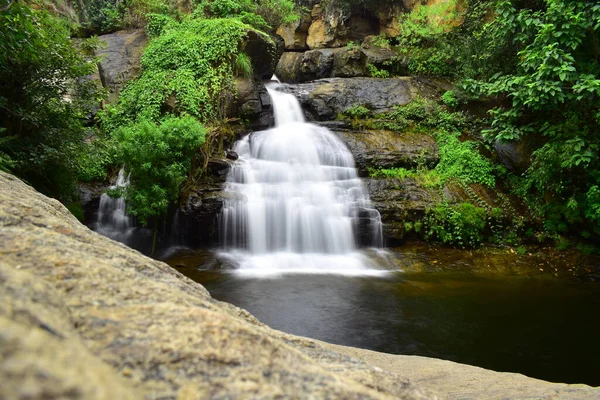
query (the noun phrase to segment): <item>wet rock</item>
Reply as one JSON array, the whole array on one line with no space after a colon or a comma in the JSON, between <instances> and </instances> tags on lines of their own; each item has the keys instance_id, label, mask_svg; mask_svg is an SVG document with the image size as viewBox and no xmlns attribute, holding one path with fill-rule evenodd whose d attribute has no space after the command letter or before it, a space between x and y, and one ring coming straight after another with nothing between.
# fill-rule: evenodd
<instances>
[{"instance_id":1,"label":"wet rock","mask_svg":"<svg viewBox=\"0 0 600 400\"><path fill-rule=\"evenodd\" d=\"M254 78L248 78L246 79L238 79L236 82L237 94L237 98L229 113L230 116L249 120L249 127L254 130L266 129L273 125L273 113L271 101L263 82Z\"/></svg>"},{"instance_id":2,"label":"wet rock","mask_svg":"<svg viewBox=\"0 0 600 400\"><path fill-rule=\"evenodd\" d=\"M1 398L145 399L288 398L408 399L437 399L441 397L402 378L327 348L315 341L282 333L266 327L244 310L212 299L204 288L163 263L149 259L137 252L90 231L82 225L58 202L40 194L10 175L0 172L0 279L3 289L0 293L0 393Z\"/></svg>"},{"instance_id":3,"label":"wet rock","mask_svg":"<svg viewBox=\"0 0 600 400\"><path fill-rule=\"evenodd\" d=\"M240 157L239 156L236 152L232 150L228 150L226 153L226 157L227 159L235 161L236 160Z\"/></svg>"},{"instance_id":4,"label":"wet rock","mask_svg":"<svg viewBox=\"0 0 600 400\"><path fill-rule=\"evenodd\" d=\"M346 129L337 129L332 127L334 132L347 146L354 157L357 169L365 177L368 168L405 168L409 169L419 166L435 167L439 160L438 147L434 138L429 135L414 133L402 133L383 130L371 130L357 131Z\"/></svg>"},{"instance_id":5,"label":"wet rock","mask_svg":"<svg viewBox=\"0 0 600 400\"><path fill-rule=\"evenodd\" d=\"M301 81L299 69L303 59L305 53L295 52L284 52L281 57L276 68L276 74L278 78L285 82L297 82Z\"/></svg>"},{"instance_id":6,"label":"wet rock","mask_svg":"<svg viewBox=\"0 0 600 400\"><path fill-rule=\"evenodd\" d=\"M392 50L373 47L366 49L355 47L351 48L346 47L342 48L329 48L310 50L303 53L299 52L285 52L280 59L275 73L282 81L290 83L306 82L331 77L365 77L370 75L366 65L370 63L379 68L387 67L386 63L396 56Z\"/></svg>"},{"instance_id":7,"label":"wet rock","mask_svg":"<svg viewBox=\"0 0 600 400\"><path fill-rule=\"evenodd\" d=\"M355 77L368 75L367 66L367 57L363 50L358 48L347 48L342 51L335 53L333 63L332 77Z\"/></svg>"},{"instance_id":8,"label":"wet rock","mask_svg":"<svg viewBox=\"0 0 600 400\"><path fill-rule=\"evenodd\" d=\"M220 183L224 183L230 171L233 164L232 160L227 158L223 159L218 158L214 158L209 160L207 166L207 170L211 177L214 182Z\"/></svg>"},{"instance_id":9,"label":"wet rock","mask_svg":"<svg viewBox=\"0 0 600 400\"><path fill-rule=\"evenodd\" d=\"M127 82L137 77L140 72L140 62L143 50L148 41L144 30L138 29L139 30L119 31L111 34L99 36L99 40L106 43L106 47L96 50L96 55L102 59L98 65L101 82L103 86L109 90L109 102L116 100L119 92Z\"/></svg>"},{"instance_id":10,"label":"wet rock","mask_svg":"<svg viewBox=\"0 0 600 400\"><path fill-rule=\"evenodd\" d=\"M443 196L438 189L425 188L412 179L364 179L373 205L380 213L383 226L384 238L388 246L400 243L405 239L407 234L405 226L405 222L412 222L422 220L427 209L431 208L436 204L444 200Z\"/></svg>"},{"instance_id":11,"label":"wet rock","mask_svg":"<svg viewBox=\"0 0 600 400\"><path fill-rule=\"evenodd\" d=\"M521 139L517 141L505 141L497 140L494 145L499 160L505 167L514 172L523 172L528 169L531 164L532 151L532 145L526 140Z\"/></svg>"},{"instance_id":12,"label":"wet rock","mask_svg":"<svg viewBox=\"0 0 600 400\"><path fill-rule=\"evenodd\" d=\"M407 104L418 96L433 98L437 95L437 89L431 86L426 82L413 77L383 79L375 78L338 78L324 79L312 82L288 86L286 90L296 96L312 118L319 121L330 120L336 118L338 114L353 106L360 105L366 106L375 113L383 112L392 110L394 106Z\"/></svg>"},{"instance_id":13,"label":"wet rock","mask_svg":"<svg viewBox=\"0 0 600 400\"><path fill-rule=\"evenodd\" d=\"M273 74L274 74L277 63L283 51L283 47L281 47L271 38L263 33L249 29L246 38L246 39L242 46L242 50L250 57L252 63L254 75L263 79L270 79Z\"/></svg>"}]
</instances>

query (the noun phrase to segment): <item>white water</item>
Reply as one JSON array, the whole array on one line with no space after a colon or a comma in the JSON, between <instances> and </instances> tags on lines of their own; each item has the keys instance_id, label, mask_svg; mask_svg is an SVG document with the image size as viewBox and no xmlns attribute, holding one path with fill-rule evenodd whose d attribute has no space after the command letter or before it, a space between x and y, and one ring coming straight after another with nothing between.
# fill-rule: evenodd
<instances>
[{"instance_id":1,"label":"white water","mask_svg":"<svg viewBox=\"0 0 600 400\"><path fill-rule=\"evenodd\" d=\"M229 175L226 190L230 193L220 216L221 242L226 252L221 255L237 266L235 272L242 275L265 276L286 273L333 273L349 275L382 275L384 271L369 268L367 258L357 249L356 228L368 229L372 247L380 247L382 242L380 214L372 207L365 189L355 170L353 157L344 144L329 129L305 122L300 105L294 96L274 90L276 86L268 89L274 106L276 126L272 129L253 133L237 142L234 149L240 156Z\"/></svg>"},{"instance_id":2,"label":"white water","mask_svg":"<svg viewBox=\"0 0 600 400\"><path fill-rule=\"evenodd\" d=\"M123 197L117 198L110 197L107 193L101 195L96 223L93 230L102 235L123 243L127 245L134 230L132 219L127 213L125 200ZM115 184L109 188L112 190L119 189L125 189L129 184L129 175L126 175L122 168L119 173Z\"/></svg>"}]
</instances>

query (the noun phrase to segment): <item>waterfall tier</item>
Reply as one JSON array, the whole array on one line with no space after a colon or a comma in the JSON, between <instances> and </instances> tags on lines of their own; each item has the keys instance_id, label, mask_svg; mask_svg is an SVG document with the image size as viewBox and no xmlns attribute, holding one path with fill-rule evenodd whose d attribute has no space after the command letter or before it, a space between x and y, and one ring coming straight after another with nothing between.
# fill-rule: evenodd
<instances>
[{"instance_id":1,"label":"waterfall tier","mask_svg":"<svg viewBox=\"0 0 600 400\"><path fill-rule=\"evenodd\" d=\"M368 245L379 248L382 242L380 217L369 201L368 194L355 170L353 157L344 144L328 129L304 121L300 105L294 96L270 88L269 92L273 100L276 124L275 128L250 134L236 143L235 150L240 156L229 175L226 189L228 196L220 216L221 244L241 272L253 271L259 274L271 272L350 273L365 273L364 259L356 249L359 236L370 238ZM367 230L367 234L358 234Z\"/></svg>"}]
</instances>

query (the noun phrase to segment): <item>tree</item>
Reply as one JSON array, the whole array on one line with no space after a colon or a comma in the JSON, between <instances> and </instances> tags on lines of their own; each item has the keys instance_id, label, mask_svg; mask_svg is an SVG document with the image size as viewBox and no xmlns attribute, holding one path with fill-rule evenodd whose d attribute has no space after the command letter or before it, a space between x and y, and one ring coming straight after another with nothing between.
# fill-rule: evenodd
<instances>
[{"instance_id":1,"label":"tree","mask_svg":"<svg viewBox=\"0 0 600 400\"><path fill-rule=\"evenodd\" d=\"M95 64L86 61L84 57L74 46L69 37L70 33L66 25L43 9L35 9L20 1L16 1L0 14L0 168L14 173L45 194L65 200L73 195L76 176L78 154L86 134L84 123L97 93L93 84L84 78L94 70Z\"/></svg>"},{"instance_id":2,"label":"tree","mask_svg":"<svg viewBox=\"0 0 600 400\"><path fill-rule=\"evenodd\" d=\"M536 149L533 153L533 162L522 178L517 179L518 190L540 214L546 218L546 228L552 232L567 232L570 226L585 236L600 234L600 127L600 59L598 43L598 34L600 30L600 5L595 1L545 0L539 9L524 8L518 9L509 1L500 1L494 25L506 37L512 37L517 49L515 72L497 74L485 82L468 81L466 88L486 96L501 96L509 99L510 105L492 110L492 127L484 133L492 140L519 140L526 138L535 144Z\"/></svg>"},{"instance_id":3,"label":"tree","mask_svg":"<svg viewBox=\"0 0 600 400\"><path fill-rule=\"evenodd\" d=\"M125 193L129 213L137 217L140 222L145 225L151 217L163 215L167 212L169 206L179 197L180 186L185 180L195 159L199 154L199 150L205 140L205 128L194 118L190 116L176 117L171 116L164 119L158 124L146 119L141 120L135 123L121 128L114 132L114 138L119 143L121 160L130 174L130 184Z\"/></svg>"}]
</instances>

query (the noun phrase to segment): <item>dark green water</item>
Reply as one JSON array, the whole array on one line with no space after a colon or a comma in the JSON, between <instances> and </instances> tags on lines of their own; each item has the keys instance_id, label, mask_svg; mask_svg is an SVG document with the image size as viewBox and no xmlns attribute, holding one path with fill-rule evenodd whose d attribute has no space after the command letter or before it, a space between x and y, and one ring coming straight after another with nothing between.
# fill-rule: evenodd
<instances>
[{"instance_id":1,"label":"dark green water","mask_svg":"<svg viewBox=\"0 0 600 400\"><path fill-rule=\"evenodd\" d=\"M389 278L354 278L331 275L289 275L272 279L258 279L238 278L226 272L204 271L189 266L179 269L191 278L205 285L214 297L246 309L263 322L276 329L333 343L390 353L434 357L483 367L499 371L516 372L548 381L600 385L600 284L567 277L558 278L551 274L530 275L477 275L465 272L447 272L393 273Z\"/></svg>"}]
</instances>

